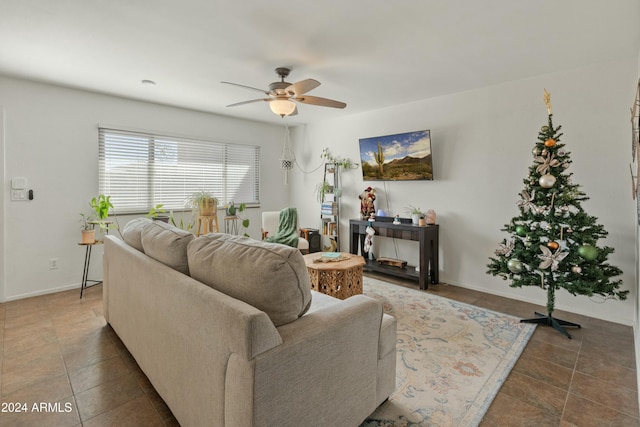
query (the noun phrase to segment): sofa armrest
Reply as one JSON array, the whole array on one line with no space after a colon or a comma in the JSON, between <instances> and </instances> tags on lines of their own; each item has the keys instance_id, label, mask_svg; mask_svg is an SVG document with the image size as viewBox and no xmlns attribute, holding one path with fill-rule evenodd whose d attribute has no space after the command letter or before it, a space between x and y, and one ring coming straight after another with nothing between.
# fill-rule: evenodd
<instances>
[{"instance_id":1,"label":"sofa armrest","mask_svg":"<svg viewBox=\"0 0 640 427\"><path fill-rule=\"evenodd\" d=\"M255 370L253 379L243 375L247 367L240 358L231 359L227 372L227 397L242 395L236 387L252 388L253 411L247 410L247 402L226 398L225 419L232 419L240 425L260 426L267 419L273 425L283 426L316 425L359 425L377 406L376 393L379 341L382 318L382 303L369 297L358 295L306 314L298 320L277 328L284 343L257 356L253 361ZM252 413L253 419L240 421ZM240 380L231 382L229 375Z\"/></svg>"},{"instance_id":2,"label":"sofa armrest","mask_svg":"<svg viewBox=\"0 0 640 427\"><path fill-rule=\"evenodd\" d=\"M397 337L397 323L396 319L392 315L384 314L382 319L379 350L378 357L380 359L384 358L388 354L396 351Z\"/></svg>"}]
</instances>

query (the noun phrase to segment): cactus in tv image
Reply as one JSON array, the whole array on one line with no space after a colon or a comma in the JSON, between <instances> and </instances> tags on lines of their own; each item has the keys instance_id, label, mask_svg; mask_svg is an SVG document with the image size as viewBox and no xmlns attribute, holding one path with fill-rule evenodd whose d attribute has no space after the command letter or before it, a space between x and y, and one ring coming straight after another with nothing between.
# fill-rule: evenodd
<instances>
[{"instance_id":1,"label":"cactus in tv image","mask_svg":"<svg viewBox=\"0 0 640 427\"><path fill-rule=\"evenodd\" d=\"M382 177L384 172L383 173L384 162L385 156L382 148L380 142L378 142L378 151L374 154L375 160L378 165L378 172L380 177Z\"/></svg>"}]
</instances>

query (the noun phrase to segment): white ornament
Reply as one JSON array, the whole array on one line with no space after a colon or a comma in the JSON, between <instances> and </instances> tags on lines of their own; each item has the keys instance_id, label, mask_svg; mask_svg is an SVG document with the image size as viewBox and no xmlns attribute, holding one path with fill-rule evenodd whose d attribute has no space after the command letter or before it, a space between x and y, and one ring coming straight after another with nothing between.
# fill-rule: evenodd
<instances>
[{"instance_id":1,"label":"white ornament","mask_svg":"<svg viewBox=\"0 0 640 427\"><path fill-rule=\"evenodd\" d=\"M556 181L556 179L553 175L549 174L544 174L546 175L542 175L539 179L539 183L541 187L546 188L552 188Z\"/></svg>"}]
</instances>

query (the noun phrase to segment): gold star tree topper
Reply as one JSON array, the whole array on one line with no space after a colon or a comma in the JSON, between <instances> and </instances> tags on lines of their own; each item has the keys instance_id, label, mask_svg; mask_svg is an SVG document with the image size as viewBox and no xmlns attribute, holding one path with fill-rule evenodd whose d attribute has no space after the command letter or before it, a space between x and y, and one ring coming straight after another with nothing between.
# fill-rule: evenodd
<instances>
[{"instance_id":1,"label":"gold star tree topper","mask_svg":"<svg viewBox=\"0 0 640 427\"><path fill-rule=\"evenodd\" d=\"M550 98L550 94L545 88L544 90L544 101L547 108L548 114L551 115L552 113L552 108Z\"/></svg>"}]
</instances>

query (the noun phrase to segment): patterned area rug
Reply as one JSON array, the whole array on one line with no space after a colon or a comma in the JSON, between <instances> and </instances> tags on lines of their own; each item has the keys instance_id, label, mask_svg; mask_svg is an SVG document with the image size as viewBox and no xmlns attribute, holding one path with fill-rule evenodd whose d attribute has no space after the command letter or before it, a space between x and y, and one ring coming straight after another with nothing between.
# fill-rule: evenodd
<instances>
[{"instance_id":1,"label":"patterned area rug","mask_svg":"<svg viewBox=\"0 0 640 427\"><path fill-rule=\"evenodd\" d=\"M376 410L361 426L409 427L420 426L477 426L535 330L535 325L519 323L519 318L458 302L421 291L410 289L371 278L364 277L364 294L383 301L385 312L397 317L398 327L396 389L387 401Z\"/></svg>"}]
</instances>

